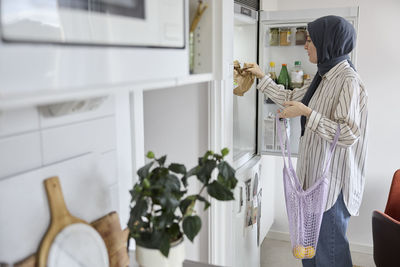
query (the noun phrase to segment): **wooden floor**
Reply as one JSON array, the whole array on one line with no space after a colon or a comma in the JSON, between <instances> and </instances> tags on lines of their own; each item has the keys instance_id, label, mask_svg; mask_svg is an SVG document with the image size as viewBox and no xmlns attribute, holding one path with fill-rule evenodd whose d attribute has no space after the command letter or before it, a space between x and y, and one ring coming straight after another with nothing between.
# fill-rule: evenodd
<instances>
[{"instance_id":1,"label":"wooden floor","mask_svg":"<svg viewBox=\"0 0 400 267\"><path fill-rule=\"evenodd\" d=\"M294 258L291 252L291 247L289 242L284 241L280 241L266 238L262 244L261 249L261 263L260 267L302 267L301 261ZM354 267L375 267L372 255L362 253L352 252L352 258Z\"/></svg>"}]
</instances>

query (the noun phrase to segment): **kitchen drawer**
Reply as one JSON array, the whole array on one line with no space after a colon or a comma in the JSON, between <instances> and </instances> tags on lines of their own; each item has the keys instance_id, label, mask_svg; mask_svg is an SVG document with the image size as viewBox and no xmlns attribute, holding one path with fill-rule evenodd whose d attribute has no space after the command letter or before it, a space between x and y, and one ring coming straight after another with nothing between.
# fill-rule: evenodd
<instances>
[{"instance_id":1,"label":"kitchen drawer","mask_svg":"<svg viewBox=\"0 0 400 267\"><path fill-rule=\"evenodd\" d=\"M103 118L69 125L45 130L42 131L43 153L43 164L45 165L77 156L83 154L91 152L96 152L101 153L115 149L116 145L116 129L114 116L111 116Z\"/></svg>"},{"instance_id":2,"label":"kitchen drawer","mask_svg":"<svg viewBox=\"0 0 400 267\"><path fill-rule=\"evenodd\" d=\"M11 110L0 111L0 138L6 136L10 136L14 134L24 133L34 131L39 129L39 117L37 109L38 108L33 107L27 108Z\"/></svg>"},{"instance_id":3,"label":"kitchen drawer","mask_svg":"<svg viewBox=\"0 0 400 267\"><path fill-rule=\"evenodd\" d=\"M40 144L40 135L37 131L33 133L25 134L9 137L0 138L0 179L14 174L19 173L36 168L41 166L42 161L41 157Z\"/></svg>"},{"instance_id":4,"label":"kitchen drawer","mask_svg":"<svg viewBox=\"0 0 400 267\"><path fill-rule=\"evenodd\" d=\"M42 129L80 122L94 119L112 115L115 113L114 97L111 96L98 97L100 98L85 99L63 103L48 105L50 106L42 106L39 108L40 112L40 124ZM54 116L51 112L59 111L61 113L70 107L72 112L62 115L58 115ZM57 105L62 105L58 108Z\"/></svg>"}]
</instances>

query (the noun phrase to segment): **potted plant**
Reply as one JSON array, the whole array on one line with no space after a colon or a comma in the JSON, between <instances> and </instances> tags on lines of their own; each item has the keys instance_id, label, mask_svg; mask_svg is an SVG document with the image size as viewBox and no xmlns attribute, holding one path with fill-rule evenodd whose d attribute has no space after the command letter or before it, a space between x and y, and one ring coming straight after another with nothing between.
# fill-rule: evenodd
<instances>
[{"instance_id":1,"label":"potted plant","mask_svg":"<svg viewBox=\"0 0 400 267\"><path fill-rule=\"evenodd\" d=\"M136 259L141 266L152 267L174 266L181 267L184 257L183 239L185 235L192 242L201 229L202 222L199 216L195 213L194 207L197 201L203 202L205 210L210 207L210 203L202 193L207 192L209 196L219 200L226 201L235 199L232 191L237 183L234 169L223 159L229 152L228 148L223 148L220 155L208 150L198 161L198 165L188 171L184 165L175 163L165 166L166 156L155 158L154 153L150 151L146 157L153 160L141 168L137 172L139 179L130 192L132 197L130 216L128 224L130 231L130 236L136 240ZM202 184L199 194L187 195L188 181L194 175ZM217 179L212 179L213 170L217 170Z\"/></svg>"}]
</instances>

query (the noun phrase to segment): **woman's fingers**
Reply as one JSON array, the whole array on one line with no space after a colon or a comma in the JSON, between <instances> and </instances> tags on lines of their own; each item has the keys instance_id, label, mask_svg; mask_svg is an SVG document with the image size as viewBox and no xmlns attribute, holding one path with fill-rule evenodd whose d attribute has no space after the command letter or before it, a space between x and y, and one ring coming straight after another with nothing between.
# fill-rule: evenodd
<instances>
[{"instance_id":1,"label":"woman's fingers","mask_svg":"<svg viewBox=\"0 0 400 267\"><path fill-rule=\"evenodd\" d=\"M282 104L286 107L287 106L291 106L296 105L296 102L298 101L287 101Z\"/></svg>"},{"instance_id":2,"label":"woman's fingers","mask_svg":"<svg viewBox=\"0 0 400 267\"><path fill-rule=\"evenodd\" d=\"M286 118L286 115L285 110L282 110L278 109L278 114L279 118Z\"/></svg>"},{"instance_id":3,"label":"woman's fingers","mask_svg":"<svg viewBox=\"0 0 400 267\"><path fill-rule=\"evenodd\" d=\"M243 71L247 72L251 72L249 73L256 74L257 73L257 69L253 67L249 67L251 68L247 68Z\"/></svg>"},{"instance_id":4,"label":"woman's fingers","mask_svg":"<svg viewBox=\"0 0 400 267\"><path fill-rule=\"evenodd\" d=\"M297 104L300 102L292 101L288 101L283 104L286 107L282 110L278 110L278 114L280 118L289 118L296 117L302 115L301 112L301 110Z\"/></svg>"}]
</instances>

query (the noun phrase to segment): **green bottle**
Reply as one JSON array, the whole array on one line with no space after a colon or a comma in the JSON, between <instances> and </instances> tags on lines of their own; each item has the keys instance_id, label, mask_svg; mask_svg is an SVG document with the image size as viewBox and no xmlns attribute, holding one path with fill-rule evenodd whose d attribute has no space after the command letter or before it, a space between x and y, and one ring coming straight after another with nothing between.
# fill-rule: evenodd
<instances>
[{"instance_id":1,"label":"green bottle","mask_svg":"<svg viewBox=\"0 0 400 267\"><path fill-rule=\"evenodd\" d=\"M287 64L282 64L282 66L278 79L277 84L282 84L285 88L286 89L290 89L290 79L287 68Z\"/></svg>"}]
</instances>

